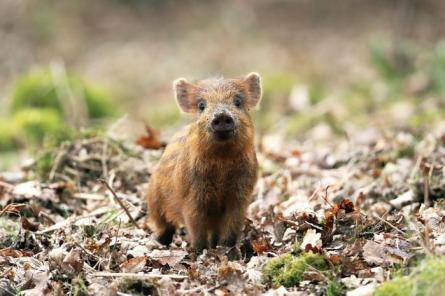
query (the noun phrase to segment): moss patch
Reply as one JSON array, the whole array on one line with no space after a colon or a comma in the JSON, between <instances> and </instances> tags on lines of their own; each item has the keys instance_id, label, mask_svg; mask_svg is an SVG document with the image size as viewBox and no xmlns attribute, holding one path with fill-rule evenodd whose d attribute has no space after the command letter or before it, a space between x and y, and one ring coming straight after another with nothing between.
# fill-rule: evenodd
<instances>
[{"instance_id":1,"label":"moss patch","mask_svg":"<svg viewBox=\"0 0 445 296\"><path fill-rule=\"evenodd\" d=\"M272 259L266 264L263 270L263 275L262 280L264 284L282 285L286 287L290 287L297 286L304 278L304 273L307 271L315 271L324 272L328 271L329 267L324 257L320 255L311 253L304 253L299 256L294 256L290 254L286 254Z\"/></svg>"},{"instance_id":2,"label":"moss patch","mask_svg":"<svg viewBox=\"0 0 445 296\"><path fill-rule=\"evenodd\" d=\"M376 289L374 296L392 296L415 295L442 295L442 293L445 288L445 256L440 257L433 257L426 259L420 263L420 265L412 271L410 275L405 277L399 276L390 281L384 283Z\"/></svg>"},{"instance_id":3,"label":"moss patch","mask_svg":"<svg viewBox=\"0 0 445 296\"><path fill-rule=\"evenodd\" d=\"M15 123L15 122L10 120L4 119L0 119L0 151L10 151L17 147L18 146L21 139L20 135L19 134L19 129Z\"/></svg>"},{"instance_id":4,"label":"moss patch","mask_svg":"<svg viewBox=\"0 0 445 296\"><path fill-rule=\"evenodd\" d=\"M24 138L28 141L32 143L41 143L47 134L53 135L63 130L64 124L62 120L59 116L55 110L49 109L40 109L28 108L21 110L14 115L14 124L22 131Z\"/></svg>"},{"instance_id":5,"label":"moss patch","mask_svg":"<svg viewBox=\"0 0 445 296\"><path fill-rule=\"evenodd\" d=\"M10 247L17 238L20 229L20 225L19 223L12 220L4 217L0 217L0 248L5 248Z\"/></svg>"},{"instance_id":6,"label":"moss patch","mask_svg":"<svg viewBox=\"0 0 445 296\"><path fill-rule=\"evenodd\" d=\"M64 118L62 103L68 98L62 97L68 87L69 92L74 95L76 99L84 101L88 110L88 116L93 119L98 118L107 117L115 115L115 107L112 102L111 97L106 91L95 86L94 87L87 83L77 75L70 73L66 74L63 78L64 84L62 85L55 81L49 70L39 70L25 75L17 80L12 89L11 98L11 113L15 113L25 108L42 108L53 109L58 113L60 117Z\"/></svg>"},{"instance_id":7,"label":"moss patch","mask_svg":"<svg viewBox=\"0 0 445 296\"><path fill-rule=\"evenodd\" d=\"M341 296L346 295L346 291L347 291L346 287L343 283L335 281L333 281L329 280L326 289L326 295L329 296Z\"/></svg>"}]
</instances>

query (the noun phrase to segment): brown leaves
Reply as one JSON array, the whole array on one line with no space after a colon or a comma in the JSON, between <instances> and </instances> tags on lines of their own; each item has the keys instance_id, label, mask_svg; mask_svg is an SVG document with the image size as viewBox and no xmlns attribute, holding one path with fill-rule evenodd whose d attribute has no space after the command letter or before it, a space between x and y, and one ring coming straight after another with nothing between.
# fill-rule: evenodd
<instances>
[{"instance_id":1,"label":"brown leaves","mask_svg":"<svg viewBox=\"0 0 445 296\"><path fill-rule=\"evenodd\" d=\"M142 256L138 257L132 258L126 261L119 266L121 271L123 272L130 273L136 273L142 271L146 264L146 257Z\"/></svg>"},{"instance_id":2,"label":"brown leaves","mask_svg":"<svg viewBox=\"0 0 445 296\"><path fill-rule=\"evenodd\" d=\"M144 135L138 136L140 137L136 139L136 144L141 146L145 148L146 149L159 149L164 146L165 146L159 139L159 132L154 129L147 124L145 124L145 128L146 134Z\"/></svg>"},{"instance_id":3,"label":"brown leaves","mask_svg":"<svg viewBox=\"0 0 445 296\"><path fill-rule=\"evenodd\" d=\"M403 264L413 256L410 254L406 250L409 246L406 242L391 236L380 235L376 235L374 241L367 241L363 248L363 256L366 262L377 265L384 264L392 263Z\"/></svg>"},{"instance_id":4,"label":"brown leaves","mask_svg":"<svg viewBox=\"0 0 445 296\"><path fill-rule=\"evenodd\" d=\"M335 231L336 225L336 221L340 219L349 219L351 223L355 222L355 219L359 218L359 214L356 210L351 200L347 199L343 199L340 203L332 206L329 210L325 211L324 216L324 224L323 229L321 235L321 240L325 243L330 242Z\"/></svg>"},{"instance_id":5,"label":"brown leaves","mask_svg":"<svg viewBox=\"0 0 445 296\"><path fill-rule=\"evenodd\" d=\"M81 255L82 254L80 250L74 249L73 249L66 255L62 263L68 265L66 266L70 266L75 272L79 272L82 271L84 262Z\"/></svg>"},{"instance_id":6,"label":"brown leaves","mask_svg":"<svg viewBox=\"0 0 445 296\"><path fill-rule=\"evenodd\" d=\"M271 247L270 246L266 239L262 238L259 238L255 240L251 240L251 242L250 242L254 252L257 254L261 254L270 250Z\"/></svg>"},{"instance_id":7,"label":"brown leaves","mask_svg":"<svg viewBox=\"0 0 445 296\"><path fill-rule=\"evenodd\" d=\"M0 258L1 256L17 258L24 257L29 257L34 255L35 254L31 251L25 250L18 250L11 248L3 248L5 249L0 249Z\"/></svg>"},{"instance_id":8,"label":"brown leaves","mask_svg":"<svg viewBox=\"0 0 445 296\"><path fill-rule=\"evenodd\" d=\"M34 223L30 222L27 218L23 217L21 220L22 228L26 230L28 230L34 232L38 231L40 223Z\"/></svg>"},{"instance_id":9,"label":"brown leaves","mask_svg":"<svg viewBox=\"0 0 445 296\"><path fill-rule=\"evenodd\" d=\"M150 254L150 259L151 259L158 262L163 265L168 265L172 267L181 262L183 258L187 255L187 252L180 250L153 250Z\"/></svg>"}]
</instances>

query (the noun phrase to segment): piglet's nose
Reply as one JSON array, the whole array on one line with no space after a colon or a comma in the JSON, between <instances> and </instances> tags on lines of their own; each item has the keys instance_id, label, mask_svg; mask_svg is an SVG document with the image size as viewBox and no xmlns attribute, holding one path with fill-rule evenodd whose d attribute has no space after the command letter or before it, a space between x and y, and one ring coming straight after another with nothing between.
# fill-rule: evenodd
<instances>
[{"instance_id":1,"label":"piglet's nose","mask_svg":"<svg viewBox=\"0 0 445 296\"><path fill-rule=\"evenodd\" d=\"M219 114L214 117L211 123L211 126L214 131L219 132L232 131L234 128L234 121L232 117L228 115L223 113L224 114Z\"/></svg>"}]
</instances>

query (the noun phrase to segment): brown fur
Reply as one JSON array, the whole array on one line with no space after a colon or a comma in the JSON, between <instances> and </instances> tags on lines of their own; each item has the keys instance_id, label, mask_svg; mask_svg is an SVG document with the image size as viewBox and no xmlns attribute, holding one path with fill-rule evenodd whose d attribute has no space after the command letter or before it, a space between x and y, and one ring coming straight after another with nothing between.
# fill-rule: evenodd
<instances>
[{"instance_id":1,"label":"brown fur","mask_svg":"<svg viewBox=\"0 0 445 296\"><path fill-rule=\"evenodd\" d=\"M209 79L189 83L182 78L175 82L176 97L180 108L184 111L195 115L196 120L175 137L166 149L157 168L152 175L147 194L148 214L148 224L161 243L169 244L176 228L180 225L185 225L193 248L200 250L220 244L231 246L236 244L244 223L245 214L257 177L257 161L253 143L254 134L252 121L247 111L259 102L261 94L260 77L253 72L242 79ZM218 142L208 127L212 117L223 110L234 118L235 126L234 136L228 140ZM206 109L201 112L196 105L201 100L206 101ZM233 104L236 95L242 97L242 104L239 108Z\"/></svg>"}]
</instances>

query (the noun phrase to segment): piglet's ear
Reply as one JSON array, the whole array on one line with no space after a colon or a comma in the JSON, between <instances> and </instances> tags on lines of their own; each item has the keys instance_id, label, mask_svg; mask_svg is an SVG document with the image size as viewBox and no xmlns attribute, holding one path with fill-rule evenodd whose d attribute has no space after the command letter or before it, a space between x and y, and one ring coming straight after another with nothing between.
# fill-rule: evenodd
<instances>
[{"instance_id":1,"label":"piglet's ear","mask_svg":"<svg viewBox=\"0 0 445 296\"><path fill-rule=\"evenodd\" d=\"M196 110L194 95L193 95L195 87L184 79L185 78L180 78L176 80L175 80L173 84L176 100L178 104L178 105L182 111L188 113L192 112Z\"/></svg>"},{"instance_id":2,"label":"piglet's ear","mask_svg":"<svg viewBox=\"0 0 445 296\"><path fill-rule=\"evenodd\" d=\"M259 74L255 72L252 72L245 76L243 80L244 83L246 87L248 93L247 100L247 104L249 108L253 108L256 107L261 99L262 93L261 82L261 78Z\"/></svg>"}]
</instances>

